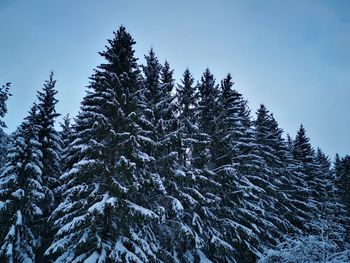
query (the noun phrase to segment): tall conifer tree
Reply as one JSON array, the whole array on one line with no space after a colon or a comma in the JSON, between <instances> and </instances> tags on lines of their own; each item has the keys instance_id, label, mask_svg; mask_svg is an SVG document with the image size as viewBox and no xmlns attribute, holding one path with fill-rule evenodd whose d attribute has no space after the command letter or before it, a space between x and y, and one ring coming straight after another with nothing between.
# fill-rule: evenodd
<instances>
[{"instance_id":1,"label":"tall conifer tree","mask_svg":"<svg viewBox=\"0 0 350 263\"><path fill-rule=\"evenodd\" d=\"M18 262L35 262L37 251L42 241L40 235L41 235L45 203L45 195L48 190L43 181L42 177L43 173L41 145L39 141L38 134L39 127L36 125L38 116L38 110L37 105L34 105L26 118L13 135L13 140L7 154L7 161L4 169L0 177L0 222L1 226L0 231L0 261L13 263Z\"/></svg>"},{"instance_id":2,"label":"tall conifer tree","mask_svg":"<svg viewBox=\"0 0 350 263\"><path fill-rule=\"evenodd\" d=\"M0 170L2 166L3 167L6 155L6 151L10 142L10 138L3 130L3 128L6 128L6 125L3 119L7 112L7 102L9 98L10 95L11 97L10 90L11 83L8 82L0 87Z\"/></svg>"},{"instance_id":3,"label":"tall conifer tree","mask_svg":"<svg viewBox=\"0 0 350 263\"><path fill-rule=\"evenodd\" d=\"M55 87L57 81L53 79L54 74L51 72L49 79L45 82L42 90L37 93L38 104L37 102L38 110L38 115L36 121L36 125L38 125L38 136L42 153L43 176L43 183L50 189L45 193L46 199L45 203L46 207L44 213L47 218L55 207L55 191L58 186L58 182L60 174L60 164L61 146L62 142L58 132L55 128L55 119L61 115L56 112L56 105L58 101L56 98L57 91Z\"/></svg>"},{"instance_id":4,"label":"tall conifer tree","mask_svg":"<svg viewBox=\"0 0 350 263\"><path fill-rule=\"evenodd\" d=\"M155 212L157 208L154 202L152 191L157 191L162 188L162 182L154 181L147 171L154 158L148 155L144 150L144 146L149 142L148 133L142 129L146 104L139 71L134 54L133 46L135 42L122 25L109 43L105 51L100 53L106 62L98 67L91 79L89 90L83 100L80 113L76 119L70 155L75 162L69 172L64 173L61 178L67 185L67 189L63 194L63 201L53 213L51 218L59 229L51 246L46 253L49 257L56 258L55 262L91 261L96 262L144 262L156 259L155 251L159 245L155 238L151 228L151 222L160 218Z\"/></svg>"}]
</instances>

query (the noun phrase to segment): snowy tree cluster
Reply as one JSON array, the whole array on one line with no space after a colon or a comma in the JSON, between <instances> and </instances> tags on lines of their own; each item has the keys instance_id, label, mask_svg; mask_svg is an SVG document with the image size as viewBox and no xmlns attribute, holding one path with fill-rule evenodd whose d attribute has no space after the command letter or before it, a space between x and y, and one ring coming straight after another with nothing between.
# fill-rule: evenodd
<instances>
[{"instance_id":1,"label":"snowy tree cluster","mask_svg":"<svg viewBox=\"0 0 350 263\"><path fill-rule=\"evenodd\" d=\"M57 89L53 74L48 78L25 119L10 136L1 135L0 216L0 262L110 263L115 262L311 262L350 262L349 239L350 189L350 157L336 157L334 165L320 149L313 149L303 125L299 129L296 137L285 136L274 117L263 104L252 118L247 102L235 88L230 73L218 84L209 69L205 70L200 80L196 83L189 70L185 70L181 81L176 85L169 62L160 63L153 49L145 56L145 65L139 65L134 55L134 40L122 25L101 54L104 60L94 71L78 114L71 123L69 116L64 117L59 132L55 127L56 118L60 115L55 111ZM0 118L4 118L9 92L9 84L0 89ZM0 127L6 126L0 119Z\"/></svg>"}]
</instances>

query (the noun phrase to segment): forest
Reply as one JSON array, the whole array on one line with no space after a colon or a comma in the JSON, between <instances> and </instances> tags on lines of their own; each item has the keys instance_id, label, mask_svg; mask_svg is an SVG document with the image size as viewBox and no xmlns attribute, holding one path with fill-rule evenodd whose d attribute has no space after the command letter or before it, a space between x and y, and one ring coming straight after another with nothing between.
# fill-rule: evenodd
<instances>
[{"instance_id":1,"label":"forest","mask_svg":"<svg viewBox=\"0 0 350 263\"><path fill-rule=\"evenodd\" d=\"M71 119L68 115L58 124L56 80L53 71L38 92L36 100L23 120L11 134L6 134L4 118L7 112L7 103L11 96L11 83L4 84L0 90L0 262L9 263L53 262L57 263L172 262L235 262L239 263L316 262L333 263L350 262L349 230L350 200L350 155L329 157L320 149L312 146L304 126L296 127L297 133L294 139L284 132L266 106L262 104L255 113L251 112L248 102L236 88L230 74L218 82L209 69L205 70L199 81L195 81L189 69L185 70L180 81L175 81L169 62L160 63L153 48L145 56L145 64L141 65L135 56L134 46L136 42L124 26L120 26L100 54L105 62L96 67L91 77L78 114Z\"/></svg>"}]
</instances>

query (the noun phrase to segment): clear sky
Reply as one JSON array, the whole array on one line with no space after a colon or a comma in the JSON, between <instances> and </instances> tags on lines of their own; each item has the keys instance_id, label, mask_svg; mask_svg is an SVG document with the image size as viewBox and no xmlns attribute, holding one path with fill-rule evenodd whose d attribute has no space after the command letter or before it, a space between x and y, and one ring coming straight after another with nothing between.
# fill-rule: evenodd
<instances>
[{"instance_id":1,"label":"clear sky","mask_svg":"<svg viewBox=\"0 0 350 263\"><path fill-rule=\"evenodd\" d=\"M103 50L107 39L123 23L136 40L136 54L143 63L143 56L153 46L161 62L167 59L175 71L177 81L188 66L197 80L206 67L210 67L218 82L228 71L233 75L237 88L249 101L252 112L256 111L260 103L264 103L274 115L283 129L294 136L299 125L303 123L314 146L319 146L328 154L332 156L337 152L343 155L350 152L350 1L344 0L315 1L307 0L274 1L192 0L131 0L127 1L111 0L62 0L58 1L38 0L0 0L0 83L11 81L13 85L6 122L10 133L20 123L35 99L35 91L41 89L51 70L55 71L60 101L57 108L60 113L76 115L90 75L95 67L102 61L97 52Z\"/></svg>"}]
</instances>

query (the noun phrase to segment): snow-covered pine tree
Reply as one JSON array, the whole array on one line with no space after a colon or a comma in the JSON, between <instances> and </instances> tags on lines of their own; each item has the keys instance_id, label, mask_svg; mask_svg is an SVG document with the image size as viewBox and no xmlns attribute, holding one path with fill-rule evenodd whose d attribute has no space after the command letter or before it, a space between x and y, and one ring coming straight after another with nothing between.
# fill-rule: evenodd
<instances>
[{"instance_id":1,"label":"snow-covered pine tree","mask_svg":"<svg viewBox=\"0 0 350 263\"><path fill-rule=\"evenodd\" d=\"M163 177L167 174L171 173L177 158L177 154L174 150L174 144L177 138L177 128L176 111L172 92L174 85L173 72L166 61L163 67L158 61L158 60L152 48L149 53L145 58L147 63L143 68L143 70L145 77L144 81L145 93L147 101L147 111L144 115L148 115L151 134L151 137L154 143L151 147L150 153L155 159L155 163L154 172Z\"/></svg>"},{"instance_id":2,"label":"snow-covered pine tree","mask_svg":"<svg viewBox=\"0 0 350 263\"><path fill-rule=\"evenodd\" d=\"M280 216L282 225L280 225L281 236L286 233L291 234L297 234L306 229L313 217L313 206L309 202L309 190L305 181L306 177L302 172L303 168L298 161L294 160L292 154L293 144L289 135L286 143L282 137L282 132L272 114L269 114L265 106L262 105L257 113L257 119L255 123L260 151L260 155L263 156L272 172L273 179L273 183L276 187L275 193L270 193L279 201L274 205L275 209L274 213Z\"/></svg>"},{"instance_id":3,"label":"snow-covered pine tree","mask_svg":"<svg viewBox=\"0 0 350 263\"><path fill-rule=\"evenodd\" d=\"M320 205L319 209L321 213L319 216L318 221L319 233L323 236L327 237L327 239L333 242L337 243L337 246L342 247L346 238L346 226L348 219L346 216L346 212L337 195L338 191L335 178L331 170L331 162L328 156L318 147L315 156L315 161L317 169L316 172L318 177L322 179L322 184L318 186L316 190L320 195L317 200L319 201Z\"/></svg>"},{"instance_id":4,"label":"snow-covered pine tree","mask_svg":"<svg viewBox=\"0 0 350 263\"><path fill-rule=\"evenodd\" d=\"M68 114L63 117L63 121L60 123L61 131L59 132L61 140L61 150L62 148L61 155L61 162L60 167L62 172L66 172L70 167L69 166L69 162L67 158L68 158L69 146L71 142L73 130L72 132L71 121L71 119Z\"/></svg>"},{"instance_id":5,"label":"snow-covered pine tree","mask_svg":"<svg viewBox=\"0 0 350 263\"><path fill-rule=\"evenodd\" d=\"M183 77L181 81L176 90L176 100L178 116L179 121L180 125L179 129L181 140L181 144L178 148L179 158L179 163L184 167L191 167L193 163L192 156L193 148L193 144L195 141L194 134L197 132L198 128L195 122L195 110L197 106L197 93L196 88L194 85L194 80L188 68L183 72Z\"/></svg>"},{"instance_id":6,"label":"snow-covered pine tree","mask_svg":"<svg viewBox=\"0 0 350 263\"><path fill-rule=\"evenodd\" d=\"M216 118L217 108L217 103L218 89L213 75L208 68L204 72L201 78L201 82L198 84L198 92L199 99L196 112L196 119L199 129L197 136L198 143L195 144L193 148L193 163L194 167L200 169L209 168L210 163L212 158L213 151L211 134L214 134L215 130L215 122L212 118Z\"/></svg>"},{"instance_id":7,"label":"snow-covered pine tree","mask_svg":"<svg viewBox=\"0 0 350 263\"><path fill-rule=\"evenodd\" d=\"M0 169L3 167L6 155L6 151L10 142L10 138L3 130L3 128L6 128L5 121L4 123L3 119L7 112L7 101L9 97L10 95L11 97L10 90L11 83L8 82L0 87Z\"/></svg>"},{"instance_id":8,"label":"snow-covered pine tree","mask_svg":"<svg viewBox=\"0 0 350 263\"><path fill-rule=\"evenodd\" d=\"M300 162L302 167L301 171L304 176L304 180L308 189L308 202L310 207L309 211L313 214L313 218L311 226L311 230L316 232L320 230L319 224L321 219L323 220L324 216L329 214L330 210L336 210L337 203L331 202L334 189L333 188L332 180L330 170L330 164L325 155L319 150L317 155L315 152L310 143L303 126L301 125L294 141L293 150L293 154L295 159ZM329 210L328 213L324 210Z\"/></svg>"},{"instance_id":9,"label":"snow-covered pine tree","mask_svg":"<svg viewBox=\"0 0 350 263\"><path fill-rule=\"evenodd\" d=\"M298 231L292 223L290 217L294 215L291 211L289 205L293 203L292 196L283 191L291 182L291 176L288 170L288 161L289 154L287 145L282 136L283 132L281 128L278 127L278 123L273 116L273 114L268 111L265 105L261 104L257 112L257 116L254 123L256 140L259 146L259 154L264 160L268 168L269 182L273 187L269 189L274 191L266 193L273 198L274 203L266 208L274 215L271 218L275 226L278 228L277 237L281 238L286 233L294 233Z\"/></svg>"},{"instance_id":10,"label":"snow-covered pine tree","mask_svg":"<svg viewBox=\"0 0 350 263\"><path fill-rule=\"evenodd\" d=\"M38 111L36 123L39 127L38 132L38 137L41 147L42 155L43 175L42 174L43 182L49 191L45 193L46 199L45 203L44 216L48 217L56 206L55 201L55 189L59 186L58 180L61 172L60 169L60 159L62 142L58 132L55 128L55 119L61 115L57 113L55 108L58 101L56 98L57 91L55 87L56 81L53 79L54 73L50 72L49 80L45 81L43 89L37 93L38 104L37 102Z\"/></svg>"},{"instance_id":11,"label":"snow-covered pine tree","mask_svg":"<svg viewBox=\"0 0 350 263\"><path fill-rule=\"evenodd\" d=\"M60 169L61 173L65 173L65 172L69 171L74 163L71 159L69 159L70 155L69 153L70 149L70 145L72 141L73 132L71 123L71 119L68 114L63 117L62 122L60 122L60 126L61 130L60 129L59 134L61 142L60 164ZM57 188L55 190L56 196L56 200L54 201L58 204L62 201L61 198L62 194L65 192L66 188L66 182L63 181L59 179L59 184Z\"/></svg>"},{"instance_id":12,"label":"snow-covered pine tree","mask_svg":"<svg viewBox=\"0 0 350 263\"><path fill-rule=\"evenodd\" d=\"M344 204L346 208L348 215L350 215L350 156L348 155L345 156L341 158L337 154L334 166L335 174L337 182L338 190L338 196L340 197L342 204Z\"/></svg>"},{"instance_id":13,"label":"snow-covered pine tree","mask_svg":"<svg viewBox=\"0 0 350 263\"><path fill-rule=\"evenodd\" d=\"M5 163L5 159L7 150L9 146L11 138L11 136L7 135L0 127L0 170L2 169Z\"/></svg>"},{"instance_id":14,"label":"snow-covered pine tree","mask_svg":"<svg viewBox=\"0 0 350 263\"><path fill-rule=\"evenodd\" d=\"M197 177L193 188L203 195L195 197L199 202L199 207L195 210L198 216L201 228L200 232L203 240L206 246L203 250L206 256L213 261L227 261L229 262L234 260L234 248L228 242L225 235L220 230L221 223L218 217L218 208L220 204L220 195L222 192L221 184L216 181L216 174L213 170L214 167L213 160L215 149L214 138L216 131L216 124L218 109L218 87L215 83L215 78L207 68L202 76L200 83L197 84L198 94L198 102L195 109L195 113L191 123L195 123L196 127L193 134L195 139L191 141L192 145L191 158L193 174Z\"/></svg>"},{"instance_id":15,"label":"snow-covered pine tree","mask_svg":"<svg viewBox=\"0 0 350 263\"><path fill-rule=\"evenodd\" d=\"M7 101L11 95L10 91L11 83L9 82L4 85L1 86L0 91L0 119L1 117L0 124L0 128L6 128L6 125L2 119L4 118L7 112Z\"/></svg>"},{"instance_id":16,"label":"snow-covered pine tree","mask_svg":"<svg viewBox=\"0 0 350 263\"><path fill-rule=\"evenodd\" d=\"M36 251L42 241L40 235L42 230L45 195L47 191L42 179L42 157L41 146L38 137L38 131L39 127L36 125L38 116L38 107L34 105L26 118L14 133L12 142L7 154L7 161L0 178L0 261L9 263L22 262L34 263L36 259Z\"/></svg>"},{"instance_id":17,"label":"snow-covered pine tree","mask_svg":"<svg viewBox=\"0 0 350 263\"><path fill-rule=\"evenodd\" d=\"M146 119L144 115L146 104L140 78L140 73L137 65L133 47L135 41L122 25L115 34L113 39L108 41L106 51L99 53L107 61L98 67L91 79L88 91L82 102L80 112L73 127L74 133L69 153L70 157L74 162L71 169L61 176L61 180L66 183L66 190L63 194L63 200L50 218L59 229L56 234L53 242L46 252L47 256L53 258L55 262L138 262L157 261L156 254L159 245L152 231L150 222L159 218L155 212L158 208L153 197L153 192L162 188L162 182L154 181L148 172L150 164L155 160L145 152L143 145L147 145L151 139L142 128Z\"/></svg>"},{"instance_id":18,"label":"snow-covered pine tree","mask_svg":"<svg viewBox=\"0 0 350 263\"><path fill-rule=\"evenodd\" d=\"M310 222L313 217L313 212L314 208L313 204L309 202L309 193L308 188L306 182L306 176L303 172L303 165L300 161L295 159L293 155L294 141L288 133L285 146L286 148L284 160L285 170L280 178L282 183L281 190L285 195L286 199L288 199L287 203L289 212L285 215L291 223L296 227L297 232L303 231L307 232L310 227Z\"/></svg>"},{"instance_id":19,"label":"snow-covered pine tree","mask_svg":"<svg viewBox=\"0 0 350 263\"><path fill-rule=\"evenodd\" d=\"M293 148L294 142L292 138L288 132L287 134L287 138L286 140L287 144L287 148L290 154L293 155Z\"/></svg>"},{"instance_id":20,"label":"snow-covered pine tree","mask_svg":"<svg viewBox=\"0 0 350 263\"><path fill-rule=\"evenodd\" d=\"M314 203L317 193L315 190L317 185L314 171L316 169L315 160L315 152L311 145L310 140L306 135L305 128L301 124L295 138L293 142L293 148L292 150L294 159L298 161L301 165L302 169L302 173L306 176L304 179L309 189L310 195L310 203Z\"/></svg>"},{"instance_id":21,"label":"snow-covered pine tree","mask_svg":"<svg viewBox=\"0 0 350 263\"><path fill-rule=\"evenodd\" d=\"M172 74L167 63L162 67L161 80L162 85L169 85L165 92L164 100L165 116L172 116L171 111L176 111L178 121L174 122L172 121L168 122L171 132L168 136L173 151L177 152L178 158L172 167L173 171L166 178L166 184L168 195L168 207L165 234L170 235L167 239L167 249L170 256L164 261L179 262L194 262L202 260L208 260L209 254L207 249L208 239L208 231L206 228L207 215L202 212L207 210L208 202L206 192L202 192L202 185L206 179L199 171L193 168L192 151L194 143L198 142L196 135L198 131L194 116L196 104L196 89L193 85L193 79L188 69L183 73L182 85L178 85L176 95L175 93L176 109L172 107L166 107L165 100L170 100L170 94L172 83ZM171 118L167 117L169 121Z\"/></svg>"},{"instance_id":22,"label":"snow-covered pine tree","mask_svg":"<svg viewBox=\"0 0 350 263\"><path fill-rule=\"evenodd\" d=\"M255 122L254 121L255 126L257 142L259 145L259 153L264 159L267 165L272 168L273 175L274 177L278 176L279 171L273 168L278 168L282 166L282 161L278 153L285 151L282 135L283 131L279 128L277 123L273 116L267 109L265 105L261 104L256 114L257 116Z\"/></svg>"},{"instance_id":23,"label":"snow-covered pine tree","mask_svg":"<svg viewBox=\"0 0 350 263\"><path fill-rule=\"evenodd\" d=\"M154 102L155 102L155 109L154 114L156 122L155 124L157 137L158 152L153 153L157 159L156 166L165 174L175 174L178 166L178 153L176 150L180 142L179 129L179 123L176 114L176 106L172 92L174 88L174 84L173 71L170 67L168 62L165 62L161 69L159 90Z\"/></svg>"},{"instance_id":24,"label":"snow-covered pine tree","mask_svg":"<svg viewBox=\"0 0 350 263\"><path fill-rule=\"evenodd\" d=\"M350 214L350 156L348 155L345 156L339 160L335 167L336 175L338 179L339 191L339 196L341 197L342 201L342 202L346 207L349 216Z\"/></svg>"},{"instance_id":25,"label":"snow-covered pine tree","mask_svg":"<svg viewBox=\"0 0 350 263\"><path fill-rule=\"evenodd\" d=\"M215 149L213 161L218 180L222 184L220 210L221 231L225 236L229 243L235 248L234 257L238 262L247 262L254 261L259 253L260 246L269 244L274 238L277 227L271 222L273 218L273 214L269 212L269 206L274 204L274 199L266 194L272 191L273 186L269 183L265 164L263 159L258 154L258 145L255 139L250 118L250 112L246 102L240 93L233 89L232 76L228 75L221 83L218 105L219 110L216 122L217 129L215 133L214 140Z\"/></svg>"},{"instance_id":26,"label":"snow-covered pine tree","mask_svg":"<svg viewBox=\"0 0 350 263\"><path fill-rule=\"evenodd\" d=\"M306 135L305 129L302 124L300 126L293 144L293 158L300 162L302 166L302 172L305 176L304 180L308 188L309 196L309 203L314 207L315 217L319 215L320 211L317 211L318 209L319 194L318 189L320 187L322 187L323 180L322 175L317 173L317 165L315 161L315 152L311 145L310 140Z\"/></svg>"},{"instance_id":27,"label":"snow-covered pine tree","mask_svg":"<svg viewBox=\"0 0 350 263\"><path fill-rule=\"evenodd\" d=\"M178 162L178 153L177 149L181 148L181 141L180 122L176 117L176 110L172 93L174 85L173 72L166 61L162 67L159 63L152 49L147 56L145 56L147 64L143 68L145 78L144 83L146 90L146 96L148 100L149 119L152 126L152 139L155 143L151 149L152 155L155 159L154 173L164 181L166 192L154 196L164 210L163 214L161 215L162 223L155 226L155 232L161 241L162 247L159 254L159 259L165 262L191 262L205 256L203 253L204 242L202 238L203 234L201 227L198 214L194 210L193 203L197 204L197 209L201 209L196 200L198 191L192 186L195 182L193 174L188 166L186 169L182 164ZM192 224L198 224L197 227Z\"/></svg>"},{"instance_id":28,"label":"snow-covered pine tree","mask_svg":"<svg viewBox=\"0 0 350 263\"><path fill-rule=\"evenodd\" d=\"M306 132L304 127L301 124L300 126L293 144L293 155L295 159L301 161L303 165L304 171L307 175L308 174L312 171L313 166L314 156L315 153L310 143L310 139L306 136Z\"/></svg>"},{"instance_id":29,"label":"snow-covered pine tree","mask_svg":"<svg viewBox=\"0 0 350 263\"><path fill-rule=\"evenodd\" d=\"M315 155L314 161L315 163L316 169L314 172L318 175L316 175L320 180L320 182L318 186L317 184L316 191L320 194L317 198L317 200L323 204L328 203L327 206L331 206L330 205L331 200L333 200L333 195L335 191L334 186L335 188L333 177L331 171L331 163L329 157L319 148L317 148Z\"/></svg>"},{"instance_id":30,"label":"snow-covered pine tree","mask_svg":"<svg viewBox=\"0 0 350 263\"><path fill-rule=\"evenodd\" d=\"M58 195L57 191L59 186L59 177L61 173L60 159L61 157L61 146L62 144L60 136L58 132L55 128L55 120L60 114L57 113L55 108L58 101L56 98L57 91L55 87L56 82L53 78L55 73L51 72L48 80L46 80L42 89L43 90L37 92L37 98L38 100L37 105L38 111L35 125L38 127L37 134L40 145L42 169L42 182L45 187L45 199L43 203L43 218L47 221L52 211L57 207ZM51 240L53 235L51 226L46 222L41 225L42 226L40 235L42 240L41 247L37 253L37 261L43 261L43 255Z\"/></svg>"},{"instance_id":31,"label":"snow-covered pine tree","mask_svg":"<svg viewBox=\"0 0 350 263\"><path fill-rule=\"evenodd\" d=\"M338 154L336 154L332 171L333 179L333 183L335 192L333 196L338 203L338 211L333 212L335 219L333 220L340 223L344 229L345 233L344 234L344 244L349 243L350 237L350 218L349 220L350 214L350 193L349 195L350 189L350 156L347 155L341 159Z\"/></svg>"}]
</instances>

